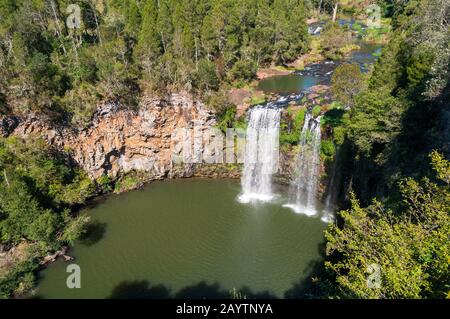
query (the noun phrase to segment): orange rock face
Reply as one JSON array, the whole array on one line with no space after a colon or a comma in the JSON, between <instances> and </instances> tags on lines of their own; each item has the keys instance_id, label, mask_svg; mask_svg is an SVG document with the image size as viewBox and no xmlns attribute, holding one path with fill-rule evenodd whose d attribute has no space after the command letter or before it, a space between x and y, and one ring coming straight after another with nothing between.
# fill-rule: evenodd
<instances>
[{"instance_id":1,"label":"orange rock face","mask_svg":"<svg viewBox=\"0 0 450 319\"><path fill-rule=\"evenodd\" d=\"M173 156L178 156L186 163L201 162L211 143L212 138L218 132L214 127L216 121L212 113L205 108L203 104L194 101L186 96L174 94L166 101L149 98L143 98L138 111L125 110L109 105L100 108L89 127L79 131L51 126L33 116L21 121L11 134L24 137L35 134L41 136L50 144L62 150L69 150L73 160L93 178L97 178L105 174L114 177L133 170L148 172L150 178L155 179L171 175L173 164ZM185 165L188 171L189 165Z\"/></svg>"}]
</instances>

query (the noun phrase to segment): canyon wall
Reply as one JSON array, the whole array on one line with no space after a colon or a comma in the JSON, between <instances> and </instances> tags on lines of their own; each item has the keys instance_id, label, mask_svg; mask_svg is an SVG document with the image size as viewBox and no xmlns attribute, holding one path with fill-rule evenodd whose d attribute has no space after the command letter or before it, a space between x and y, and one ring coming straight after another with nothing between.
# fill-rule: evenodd
<instances>
[{"instance_id":1,"label":"canyon wall","mask_svg":"<svg viewBox=\"0 0 450 319\"><path fill-rule=\"evenodd\" d=\"M121 108L113 104L106 104L99 108L90 126L81 130L77 130L51 125L35 116L29 116L25 118L0 118L0 135L5 136L11 135L26 137L34 135L42 137L50 144L69 153L74 162L82 168L94 179L106 174L114 179L131 171L145 172L148 180L172 177L206 176L217 177L239 177L239 165L204 164L198 165L204 157L216 156L212 142L217 134L216 121L213 113L206 109L202 103L194 101L186 95L174 94L167 100L144 97L136 111ZM183 162L175 165L172 160L174 155Z\"/></svg>"},{"instance_id":2,"label":"canyon wall","mask_svg":"<svg viewBox=\"0 0 450 319\"><path fill-rule=\"evenodd\" d=\"M148 97L143 97L137 110L132 110L113 104L106 104L100 107L94 116L90 126L79 130L46 122L41 117L30 115L26 117L0 117L0 137L12 135L26 138L33 136L41 137L54 147L69 154L73 162L87 172L91 178L96 179L105 174L114 180L132 171L138 171L145 181L168 178L187 177L239 178L242 170L242 164L234 163L224 164L211 162L211 158L219 157L226 158L220 152L226 152L225 146L218 153L213 142L217 136L216 117L202 103L182 94L173 94L165 100ZM277 183L288 185L294 176L298 148L294 147L280 152L280 170L274 177ZM320 183L319 196L323 196L325 184ZM182 163L174 164L173 157L181 158Z\"/></svg>"}]
</instances>

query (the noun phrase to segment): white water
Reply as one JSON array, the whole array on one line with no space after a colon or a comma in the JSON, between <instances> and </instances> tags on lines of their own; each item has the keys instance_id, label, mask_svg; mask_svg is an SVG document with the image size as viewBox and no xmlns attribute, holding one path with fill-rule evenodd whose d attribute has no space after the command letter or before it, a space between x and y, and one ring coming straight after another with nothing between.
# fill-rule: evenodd
<instances>
[{"instance_id":1,"label":"white water","mask_svg":"<svg viewBox=\"0 0 450 319\"><path fill-rule=\"evenodd\" d=\"M254 201L269 201L273 199L274 195L272 191L272 175L277 172L278 168L279 154L279 136L280 116L281 112L280 108L272 107L270 104L266 106L257 106L251 110L246 135L246 142L244 164L243 174L241 179L242 187L242 193L239 197L239 201L243 203L248 203Z\"/></svg>"},{"instance_id":2,"label":"white water","mask_svg":"<svg viewBox=\"0 0 450 319\"><path fill-rule=\"evenodd\" d=\"M284 205L285 207L289 207L297 213L305 214L309 216L313 216L317 214L317 190L319 174L320 162L319 155L321 139L320 117L314 118L309 111L305 115L304 123L300 137L300 151L297 160L297 164L296 178L292 181L291 186L292 192L294 193L291 199L291 203Z\"/></svg>"},{"instance_id":3,"label":"white water","mask_svg":"<svg viewBox=\"0 0 450 319\"><path fill-rule=\"evenodd\" d=\"M328 193L325 200L325 206L323 214L321 218L323 222L329 223L334 221L334 217L333 213L335 209L336 195L337 189L336 191L337 167L338 167L337 162L339 154L339 151L336 152L336 156L332 169L332 173L331 178L328 185Z\"/></svg>"}]
</instances>

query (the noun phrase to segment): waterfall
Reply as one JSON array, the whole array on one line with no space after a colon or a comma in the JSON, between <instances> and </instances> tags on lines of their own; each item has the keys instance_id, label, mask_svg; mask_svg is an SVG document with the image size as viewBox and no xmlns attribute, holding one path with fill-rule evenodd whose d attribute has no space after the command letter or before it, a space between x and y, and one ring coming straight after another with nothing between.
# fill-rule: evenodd
<instances>
[{"instance_id":1,"label":"waterfall","mask_svg":"<svg viewBox=\"0 0 450 319\"><path fill-rule=\"evenodd\" d=\"M316 215L317 211L316 205L317 203L317 190L319 174L320 162L319 155L321 139L320 117L314 118L309 110L305 115L304 123L300 137L300 149L297 160L296 167L296 175L291 184L291 191L293 194L291 200L292 203L283 205L292 209L297 213L303 213L310 216Z\"/></svg>"},{"instance_id":2,"label":"waterfall","mask_svg":"<svg viewBox=\"0 0 450 319\"><path fill-rule=\"evenodd\" d=\"M278 171L279 150L279 130L281 109L275 106L275 104L269 103L265 106L256 106L250 112L248 125L246 135L246 142L243 173L241 181L242 185L242 193L239 197L239 201L246 203L256 200L265 201L270 201L274 196L272 192L272 175Z\"/></svg>"},{"instance_id":3,"label":"waterfall","mask_svg":"<svg viewBox=\"0 0 450 319\"><path fill-rule=\"evenodd\" d=\"M331 177L327 186L327 195L325 201L325 206L323 214L321 220L328 223L334 221L334 215L336 200L338 193L338 188L340 177L340 173L338 170L340 166L340 147L336 152L335 158L332 166Z\"/></svg>"},{"instance_id":4,"label":"waterfall","mask_svg":"<svg viewBox=\"0 0 450 319\"><path fill-rule=\"evenodd\" d=\"M336 193L334 185L335 185L336 173L336 162L335 164L334 162L332 175L328 186L328 192L325 201L325 206L324 210L323 215L321 218L322 221L328 223L334 221L334 216L333 216L335 201Z\"/></svg>"}]
</instances>

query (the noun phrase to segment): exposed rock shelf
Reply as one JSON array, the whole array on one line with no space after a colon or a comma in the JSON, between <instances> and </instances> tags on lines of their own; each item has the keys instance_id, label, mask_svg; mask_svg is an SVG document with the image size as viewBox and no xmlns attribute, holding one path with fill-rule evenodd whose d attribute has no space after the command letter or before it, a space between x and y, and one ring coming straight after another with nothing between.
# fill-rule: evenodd
<instances>
[{"instance_id":1,"label":"exposed rock shelf","mask_svg":"<svg viewBox=\"0 0 450 319\"><path fill-rule=\"evenodd\" d=\"M22 137L33 135L41 136L50 144L61 150L68 151L75 163L81 167L94 179L106 174L113 178L134 170L146 172L149 180L167 177L210 176L221 176L238 177L237 165L225 168L221 165L201 165L191 164L197 159L201 159L211 143L208 137L213 131L216 121L213 113L206 109L202 103L194 101L185 95L173 94L168 100L154 99L147 97L142 100L138 111L120 108L113 105L105 105L98 110L90 126L81 130L77 130L51 125L35 116L18 119L3 118L0 132L3 136L14 135ZM182 153L182 145L193 145L194 141L200 146L190 154ZM187 164L173 165L172 160L172 155L180 155ZM202 133L203 138L194 137L194 129ZM186 129L186 133L181 134L176 132L185 132L181 129Z\"/></svg>"}]
</instances>

